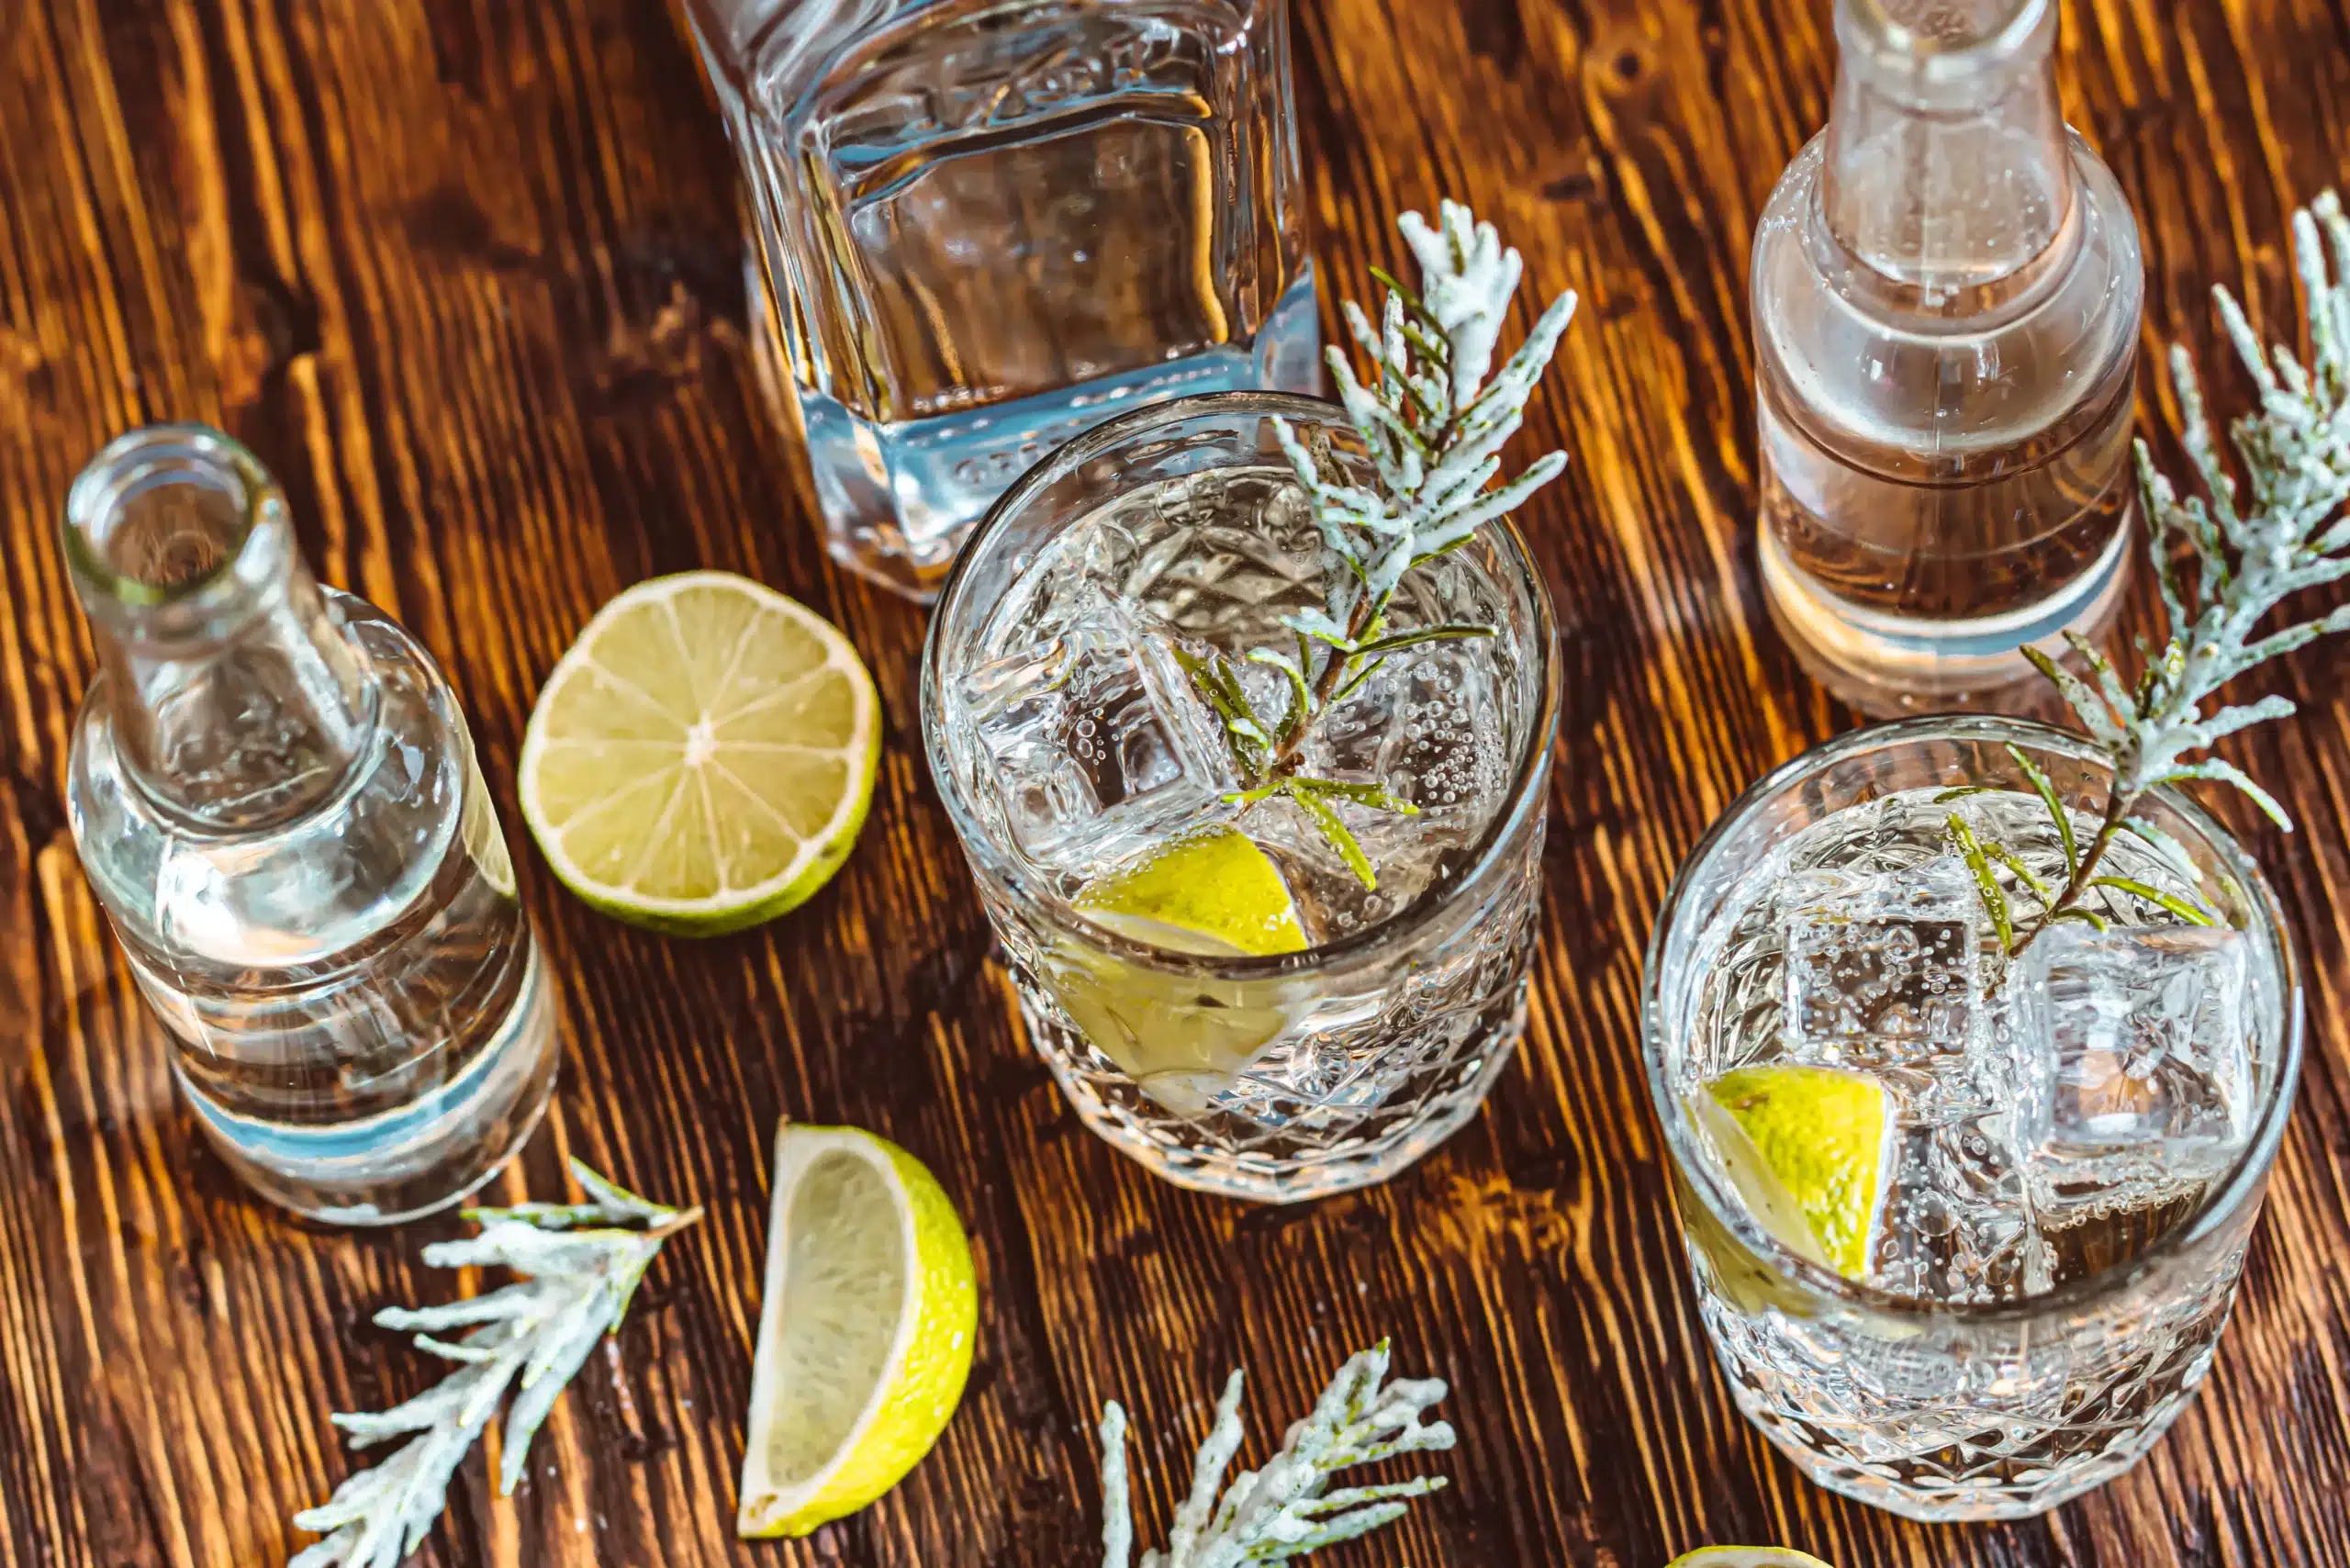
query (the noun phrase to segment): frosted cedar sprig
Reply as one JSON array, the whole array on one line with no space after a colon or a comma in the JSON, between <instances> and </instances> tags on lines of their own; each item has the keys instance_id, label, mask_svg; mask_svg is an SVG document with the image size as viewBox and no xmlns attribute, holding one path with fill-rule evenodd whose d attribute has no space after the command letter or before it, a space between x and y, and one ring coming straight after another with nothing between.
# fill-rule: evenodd
<instances>
[{"instance_id":1,"label":"frosted cedar sprig","mask_svg":"<svg viewBox=\"0 0 2350 1568\"><path fill-rule=\"evenodd\" d=\"M1409 1500L1447 1485L1442 1475L1420 1475L1400 1482L1329 1489L1333 1475L1351 1467L1416 1451L1449 1450L1456 1440L1450 1426L1440 1420L1422 1426L1420 1416L1447 1394L1446 1383L1438 1379L1386 1381L1389 1349L1385 1340L1350 1358L1330 1381L1309 1417L1291 1427L1281 1450L1261 1470L1239 1472L1226 1486L1222 1477L1244 1439L1238 1412L1244 1375L1236 1369L1225 1385L1210 1432L1194 1459L1191 1493L1176 1511L1166 1549L1145 1551L1139 1568L1231 1568L1243 1563L1281 1562L1377 1529L1405 1513ZM1133 1539L1125 1446L1126 1417L1116 1402L1108 1403L1098 1432L1102 1445L1103 1568L1129 1568Z\"/></svg>"},{"instance_id":2,"label":"frosted cedar sprig","mask_svg":"<svg viewBox=\"0 0 2350 1568\"><path fill-rule=\"evenodd\" d=\"M391 1568L421 1544L443 1508L449 1482L513 1384L520 1385L506 1416L499 1495L509 1495L522 1477L531 1441L561 1392L603 1337L615 1332L639 1283L668 1236L701 1218L701 1211L661 1205L621 1189L574 1159L570 1170L593 1201L581 1204L534 1204L464 1212L483 1228L472 1238L430 1244L421 1252L426 1264L438 1268L503 1267L528 1277L486 1294L427 1309L386 1308L374 1320L384 1327L414 1330L417 1348L457 1365L437 1386L386 1412L330 1417L356 1449L408 1435L410 1439L381 1465L348 1476L326 1504L295 1515L297 1527L328 1535L293 1557L287 1568ZM458 1327L471 1329L455 1342L437 1337Z\"/></svg>"},{"instance_id":3,"label":"frosted cedar sprig","mask_svg":"<svg viewBox=\"0 0 2350 1568\"><path fill-rule=\"evenodd\" d=\"M1245 808L1281 796L1293 801L1366 887L1376 887L1375 871L1334 807L1337 801L1416 815L1416 809L1382 784L1344 782L1303 773L1299 748L1319 718L1362 686L1390 655L1427 642L1494 635L1493 626L1450 623L1390 631L1387 610L1408 571L1467 543L1484 524L1508 514L1564 469L1565 454L1552 451L1497 488L1501 448L1521 426L1526 405L1566 329L1577 301L1572 290L1556 298L1499 372L1492 371L1495 347L1524 268L1521 257L1463 205L1444 201L1436 229L1412 211L1398 223L1420 266L1422 289L1416 294L1374 268L1388 295L1379 328L1350 300L1342 307L1352 334L1373 365L1369 383L1359 377L1339 346L1326 351L1342 404L1378 476L1376 489L1340 480L1325 441L1301 440L1285 420L1274 419L1275 432L1309 499L1327 555L1326 607L1283 618L1295 649L1254 648L1247 656L1284 675L1289 693L1281 717L1270 721L1253 706L1231 664L1221 655L1179 655L1192 681L1223 722L1242 787L1227 798Z\"/></svg>"},{"instance_id":4,"label":"frosted cedar sprig","mask_svg":"<svg viewBox=\"0 0 2350 1568\"><path fill-rule=\"evenodd\" d=\"M2003 946L2018 953L2052 922L2073 919L2102 926L2102 918L2079 902L2094 887L2148 900L2195 924L2216 924L2207 910L2129 879L2097 874L2118 834L2146 842L2193 882L2200 874L2181 846L2132 811L2153 788L2203 779L2233 785L2286 832L2294 825L2278 801L2229 761L2196 753L2248 726L2292 715L2296 704L2279 694L2204 714L2201 706L2229 680L2325 634L2350 630L2350 604L2255 637L2258 622L2286 597L2350 576L2350 223L2334 191L2328 191L2291 220L2312 361L2306 366L2281 344L2264 353L2255 330L2224 286L2211 291L2228 337L2258 388L2258 408L2231 423L2230 442L2248 480L2248 498L2240 491L2214 431L2189 352L2174 345L2168 361L2184 418L2183 442L2204 493L2181 496L2140 440L2135 448L2142 498L2170 637L2159 652L2139 644L2143 672L2133 687L2093 644L2067 633L2092 678L2084 678L2029 647L2024 652L2062 693L2109 763L2112 776L2099 831L2083 846L2047 776L2012 746L2015 762L2053 814L2066 855L2067 879L2060 890L2039 881L1999 845L1984 843L1955 815L1947 831L1970 867ZM2017 918L1996 872L2003 865L2041 913L2031 923Z\"/></svg>"}]
</instances>

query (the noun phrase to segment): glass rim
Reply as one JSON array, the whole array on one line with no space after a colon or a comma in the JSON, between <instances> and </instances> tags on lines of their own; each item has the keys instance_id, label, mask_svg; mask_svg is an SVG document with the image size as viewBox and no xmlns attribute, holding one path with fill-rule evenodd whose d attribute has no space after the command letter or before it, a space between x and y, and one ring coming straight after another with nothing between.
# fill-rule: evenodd
<instances>
[{"instance_id":1,"label":"glass rim","mask_svg":"<svg viewBox=\"0 0 2350 1568\"><path fill-rule=\"evenodd\" d=\"M1031 467L997 499L961 546L934 610L923 648L921 705L924 751L934 781L966 854L984 853L988 867L1022 902L1069 916L1055 922L1103 954L1163 973L1239 981L1291 977L1355 961L1405 941L1439 912L1490 884L1510 860L1511 847L1528 814L1547 810L1547 771L1561 706L1556 622L1547 587L1511 517L1499 518L1483 526L1524 587L1532 618L1539 702L1505 792L1506 808L1496 812L1474 845L1465 869L1427 889L1401 909L1333 943L1287 954L1230 957L1179 953L1143 944L1087 920L1064 899L1041 887L1016 856L996 848L978 820L942 743L939 698L944 689L946 628L961 613L977 562L1017 514L1065 475L1153 427L1215 414L1248 413L1329 422L1350 429L1342 406L1331 399L1278 391L1228 390L1174 398L1129 410L1073 438Z\"/></svg>"},{"instance_id":2,"label":"glass rim","mask_svg":"<svg viewBox=\"0 0 2350 1568\"><path fill-rule=\"evenodd\" d=\"M1653 1105L1663 1130L1668 1156L1713 1217L1777 1274L1817 1294L1879 1316L1923 1322L1985 1324L2033 1318L2105 1298L2142 1279L2235 1215L2263 1183L2276 1158L2297 1092L2305 1043L2300 971L2290 924L2258 864L2214 816L2177 790L2165 786L2153 792L2203 835L2267 923L2280 964L2281 1052L2275 1077L2242 1152L2224 1176L2211 1182L2194 1212L2138 1255L2043 1294L2008 1302L1982 1304L1924 1302L1851 1280L1785 1247L1716 1176L1695 1143L1696 1130L1667 1079L1662 995L1664 954L1696 872L1752 812L1836 760L1892 745L1933 738L2015 742L2076 761L2100 762L2103 758L2085 734L2039 722L1999 715L1945 713L1863 726L1818 744L1765 774L1720 813L1681 863L1660 907L1645 954L1641 984L1641 1048Z\"/></svg>"}]
</instances>

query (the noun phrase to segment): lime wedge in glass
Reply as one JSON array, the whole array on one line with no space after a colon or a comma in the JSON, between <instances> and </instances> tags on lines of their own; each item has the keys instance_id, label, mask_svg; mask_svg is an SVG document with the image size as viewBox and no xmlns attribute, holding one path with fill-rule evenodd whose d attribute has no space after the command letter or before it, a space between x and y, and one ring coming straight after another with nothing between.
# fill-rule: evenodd
<instances>
[{"instance_id":1,"label":"lime wedge in glass","mask_svg":"<svg viewBox=\"0 0 2350 1568\"><path fill-rule=\"evenodd\" d=\"M1290 890L1266 854L1237 828L1222 827L1181 837L1144 856L1137 863L1092 881L1080 893L1076 905L1089 919L1132 940L1176 951L1214 956L1267 956L1304 950L1307 944Z\"/></svg>"},{"instance_id":2,"label":"lime wedge in glass","mask_svg":"<svg viewBox=\"0 0 2350 1568\"><path fill-rule=\"evenodd\" d=\"M1737 1070L1711 1081L1691 1104L1751 1212L1785 1246L1852 1279L1863 1279L1884 1217L1896 1128L1889 1092L1867 1075L1824 1068L1775 1065Z\"/></svg>"},{"instance_id":3,"label":"lime wedge in glass","mask_svg":"<svg viewBox=\"0 0 2350 1568\"><path fill-rule=\"evenodd\" d=\"M648 580L620 594L595 616L549 677L532 713L520 759L519 790L524 820L558 878L583 900L617 918L677 935L707 935L738 930L789 912L823 885L846 857L867 813L878 756L880 711L868 673L839 631L785 596L730 573L695 572Z\"/></svg>"},{"instance_id":4,"label":"lime wedge in glass","mask_svg":"<svg viewBox=\"0 0 2350 1568\"><path fill-rule=\"evenodd\" d=\"M1238 980L1161 970L1102 952L1075 934L1061 934L1046 948L1043 980L1066 1014L1097 1048L1158 1103L1182 1115L1197 1114L1286 1027L1302 982L1273 977ZM1075 902L1087 921L1126 938L1168 951L1213 958L1262 957L1301 951L1308 946L1290 890L1270 857L1237 828L1218 827L1179 837L1088 883Z\"/></svg>"},{"instance_id":5,"label":"lime wedge in glass","mask_svg":"<svg viewBox=\"0 0 2350 1568\"><path fill-rule=\"evenodd\" d=\"M778 1133L766 1275L737 1521L744 1537L800 1536L868 1505L893 1487L934 1444L959 1403L973 1355L977 1297L972 1255L950 1201L926 1168L893 1143L857 1129L784 1125Z\"/></svg>"},{"instance_id":6,"label":"lime wedge in glass","mask_svg":"<svg viewBox=\"0 0 2350 1568\"><path fill-rule=\"evenodd\" d=\"M1830 1568L1830 1564L1809 1554L1784 1548L1771 1547L1719 1546L1703 1548L1674 1559L1666 1568Z\"/></svg>"}]
</instances>

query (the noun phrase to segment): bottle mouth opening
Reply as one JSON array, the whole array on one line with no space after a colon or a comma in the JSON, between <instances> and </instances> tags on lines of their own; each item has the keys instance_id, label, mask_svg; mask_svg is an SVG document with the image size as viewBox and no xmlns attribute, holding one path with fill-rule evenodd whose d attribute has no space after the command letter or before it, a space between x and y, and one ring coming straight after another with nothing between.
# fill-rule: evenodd
<instances>
[{"instance_id":1,"label":"bottle mouth opening","mask_svg":"<svg viewBox=\"0 0 2350 1568\"><path fill-rule=\"evenodd\" d=\"M2055 14L2052 0L1838 0L1837 17L1841 45L1847 58L1863 61L1879 72L1937 85L1972 81L1992 72L2004 70L2042 47L2053 31Z\"/></svg>"},{"instance_id":2,"label":"bottle mouth opening","mask_svg":"<svg viewBox=\"0 0 2350 1568\"><path fill-rule=\"evenodd\" d=\"M67 493L62 529L66 551L85 591L133 606L164 605L193 599L232 573L268 510L278 504L275 487L253 454L226 435L198 424L167 424L140 429L109 442L84 469Z\"/></svg>"}]
</instances>

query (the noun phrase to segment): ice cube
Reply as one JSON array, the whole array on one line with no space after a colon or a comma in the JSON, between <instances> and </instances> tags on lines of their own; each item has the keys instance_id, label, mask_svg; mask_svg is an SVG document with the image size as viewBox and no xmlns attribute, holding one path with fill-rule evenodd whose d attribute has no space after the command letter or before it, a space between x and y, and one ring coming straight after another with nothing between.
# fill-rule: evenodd
<instances>
[{"instance_id":1,"label":"ice cube","mask_svg":"<svg viewBox=\"0 0 2350 1568\"><path fill-rule=\"evenodd\" d=\"M1304 743L1307 770L1321 777L1382 785L1431 818L1473 820L1481 829L1506 787L1510 761L1501 724L1500 674L1490 638L1469 638L1428 644L1389 656L1348 698L1335 704Z\"/></svg>"},{"instance_id":2,"label":"ice cube","mask_svg":"<svg viewBox=\"0 0 2350 1568\"><path fill-rule=\"evenodd\" d=\"M1099 593L1074 600L1040 640L982 666L966 678L962 700L989 764L976 784L992 791L1005 829L1022 855L1046 869L1085 874L1105 859L1186 826L1229 812L1220 797L1237 786L1219 722L1197 695L1177 660L1175 635L1132 607Z\"/></svg>"},{"instance_id":3,"label":"ice cube","mask_svg":"<svg viewBox=\"0 0 2350 1568\"><path fill-rule=\"evenodd\" d=\"M2096 928L2065 923L2045 932L2026 953L2023 1004L2032 1026L2037 1071L2022 1101L2026 1137L2041 1202L2052 1214L2139 1206L2221 1173L2246 1139L2253 1095L2252 1065L2242 1014L2246 975L2245 939L2232 930L2180 926Z\"/></svg>"},{"instance_id":4,"label":"ice cube","mask_svg":"<svg viewBox=\"0 0 2350 1568\"><path fill-rule=\"evenodd\" d=\"M1976 1103L1975 1064L1986 1012L1980 984L1984 922L1975 884L1964 863L1948 856L1901 870L1860 875L1825 869L1790 876L1780 895L1785 987L1784 1028L1789 1055L1800 1062L1874 1071L1907 1100Z\"/></svg>"},{"instance_id":5,"label":"ice cube","mask_svg":"<svg viewBox=\"0 0 2350 1568\"><path fill-rule=\"evenodd\" d=\"M1317 942L1341 937L1396 913L1438 881L1466 868L1506 796L1510 762L1501 724L1500 674L1486 639L1425 644L1392 656L1311 729L1301 748L1304 775L1381 786L1416 809L1410 813L1336 799L1327 802L1375 869L1377 889L1366 889L1305 812L1291 801L1275 800L1251 811L1249 830L1280 861L1300 904L1301 917ZM1287 696L1285 687L1259 707L1276 712Z\"/></svg>"},{"instance_id":6,"label":"ice cube","mask_svg":"<svg viewBox=\"0 0 2350 1568\"><path fill-rule=\"evenodd\" d=\"M2032 1209L2013 1124L2008 1114L1996 1114L1961 1115L1947 1121L1905 1124L1897 1136L1884 1220L1869 1267L1869 1281L1884 1289L1921 1300L1981 1303L2012 1300L2048 1287L2049 1260Z\"/></svg>"}]
</instances>

